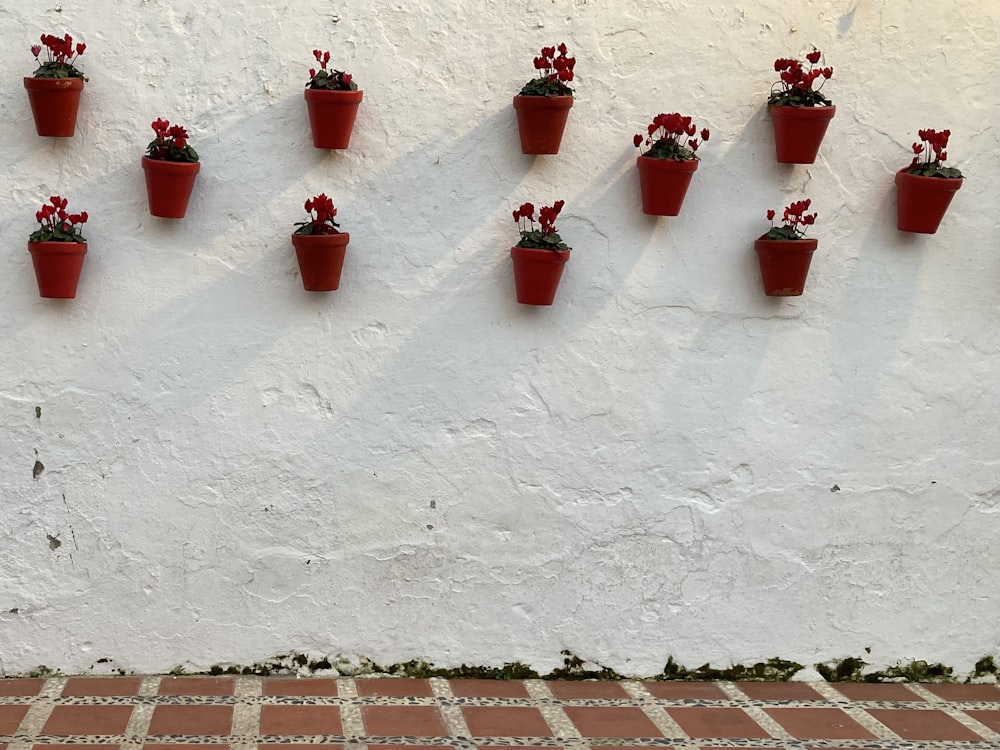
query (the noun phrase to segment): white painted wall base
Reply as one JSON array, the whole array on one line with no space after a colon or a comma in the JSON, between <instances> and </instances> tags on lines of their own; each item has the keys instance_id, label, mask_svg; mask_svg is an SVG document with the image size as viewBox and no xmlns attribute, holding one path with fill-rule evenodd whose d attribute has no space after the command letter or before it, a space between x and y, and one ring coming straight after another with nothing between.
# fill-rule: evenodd
<instances>
[{"instance_id":1,"label":"white painted wall base","mask_svg":"<svg viewBox=\"0 0 1000 750\"><path fill-rule=\"evenodd\" d=\"M669 656L689 666L784 658L807 664L861 654L877 666L912 659L944 662L964 674L985 654L1000 655L1000 337L998 4L752 2L739 8L691 2L432 3L83 0L57 9L2 8L0 231L0 460L5 469L0 526L0 673L19 673L39 665L84 672L106 657L127 671L252 662L291 650L392 662L421 657L442 666L522 661L541 671L559 665L563 648L632 676L659 673ZM777 166L765 106L775 59L808 49L818 45L836 72L825 90L839 109L814 166ZM713 131L680 217L656 221L641 214L632 138L657 112L679 110ZM29 48L40 33L66 31L85 42L87 83L76 138L56 141L35 136L20 79L33 69ZM559 156L522 157L510 105L540 47L562 41L577 58L577 98ZM950 161L968 176L936 236L898 234L892 178L921 127L951 128ZM508 248L518 239L510 214L523 200L545 203L567 201L558 229L574 250L553 308L531 310L515 304ZM75 302L39 300L25 244L38 206L56 192L89 214L89 251ZM766 228L765 211L811 196L820 244L803 298L764 298L751 244ZM204 163L187 218L177 223L148 216L139 161L157 116L187 126ZM366 92L349 151L329 154L312 148L302 93L314 47L329 49ZM289 239L305 198L328 192L351 239L341 290L324 296L302 292Z\"/></svg>"}]
</instances>

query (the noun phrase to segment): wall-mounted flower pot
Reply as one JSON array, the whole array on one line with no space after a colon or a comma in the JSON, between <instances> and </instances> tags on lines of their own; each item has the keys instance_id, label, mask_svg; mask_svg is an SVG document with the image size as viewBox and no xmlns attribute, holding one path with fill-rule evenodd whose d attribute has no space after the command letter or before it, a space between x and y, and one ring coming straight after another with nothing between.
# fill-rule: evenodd
<instances>
[{"instance_id":1,"label":"wall-mounted flower pot","mask_svg":"<svg viewBox=\"0 0 1000 750\"><path fill-rule=\"evenodd\" d=\"M754 242L760 266L765 294L769 296L800 296L803 292L813 254L818 245L818 239L812 238L789 240L778 240L768 239L763 235Z\"/></svg>"},{"instance_id":2,"label":"wall-mounted flower pot","mask_svg":"<svg viewBox=\"0 0 1000 750\"><path fill-rule=\"evenodd\" d=\"M75 77L63 78L44 78L24 77L24 86L27 91L38 135L52 137L70 137L74 136L81 93L84 87L84 79Z\"/></svg>"},{"instance_id":3,"label":"wall-mounted flower pot","mask_svg":"<svg viewBox=\"0 0 1000 750\"><path fill-rule=\"evenodd\" d=\"M897 226L900 231L931 234L936 232L943 217L955 194L962 186L963 178L949 178L918 175L907 173L908 167L897 172L895 178L897 189Z\"/></svg>"},{"instance_id":4,"label":"wall-mounted flower pot","mask_svg":"<svg viewBox=\"0 0 1000 750\"><path fill-rule=\"evenodd\" d=\"M541 305L552 305L566 262L570 256L570 249L554 250L513 246L511 249L517 300L520 304Z\"/></svg>"},{"instance_id":5,"label":"wall-mounted flower pot","mask_svg":"<svg viewBox=\"0 0 1000 750\"><path fill-rule=\"evenodd\" d=\"M324 149L344 149L348 148L359 105L363 98L363 90L347 91L306 88L304 92L304 97L307 103L309 117L314 147Z\"/></svg>"},{"instance_id":6,"label":"wall-mounted flower pot","mask_svg":"<svg viewBox=\"0 0 1000 750\"><path fill-rule=\"evenodd\" d=\"M559 96L516 95L513 100L513 105L516 112L522 154L557 154L559 149L570 109L573 105L573 96Z\"/></svg>"},{"instance_id":7,"label":"wall-mounted flower pot","mask_svg":"<svg viewBox=\"0 0 1000 750\"><path fill-rule=\"evenodd\" d=\"M84 258L87 251L87 243L83 242L49 241L37 242L27 242L32 259L40 296L44 298L70 299L75 298Z\"/></svg>"},{"instance_id":8,"label":"wall-mounted flower pot","mask_svg":"<svg viewBox=\"0 0 1000 750\"><path fill-rule=\"evenodd\" d=\"M834 117L836 109L835 105L812 107L775 106L770 108L775 140L777 163L809 164L814 163L830 121Z\"/></svg>"},{"instance_id":9,"label":"wall-mounted flower pot","mask_svg":"<svg viewBox=\"0 0 1000 750\"><path fill-rule=\"evenodd\" d=\"M342 232L337 234L315 235L303 235L295 234L291 236L300 270L303 286L306 291L333 291L339 288L346 251L346 247L349 242L350 234Z\"/></svg>"},{"instance_id":10,"label":"wall-mounted flower pot","mask_svg":"<svg viewBox=\"0 0 1000 750\"><path fill-rule=\"evenodd\" d=\"M146 183L149 208L151 215L163 218L184 218L197 174L200 170L200 162L175 162L158 159L151 159L144 156L142 160Z\"/></svg>"},{"instance_id":11,"label":"wall-mounted flower pot","mask_svg":"<svg viewBox=\"0 0 1000 750\"><path fill-rule=\"evenodd\" d=\"M699 161L694 159L680 161L672 159L662 159L644 156L638 156L637 163L639 172L643 214L662 216L678 216L692 177L698 167Z\"/></svg>"}]
</instances>

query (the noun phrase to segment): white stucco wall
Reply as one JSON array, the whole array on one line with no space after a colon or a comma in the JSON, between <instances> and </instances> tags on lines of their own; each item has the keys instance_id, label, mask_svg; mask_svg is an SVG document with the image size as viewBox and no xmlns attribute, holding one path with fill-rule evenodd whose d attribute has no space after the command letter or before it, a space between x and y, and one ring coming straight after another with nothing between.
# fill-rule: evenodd
<instances>
[{"instance_id":1,"label":"white stucco wall","mask_svg":"<svg viewBox=\"0 0 1000 750\"><path fill-rule=\"evenodd\" d=\"M570 0L476 3L267 0L66 0L59 8L7 3L0 10L0 196L0 463L0 672L17 673L40 665L81 672L103 657L130 671L251 662L291 650L391 662L421 657L443 666L523 661L542 671L558 664L561 648L632 675L656 674L667 660L721 666L778 656L806 663L858 655L879 666L919 658L969 671L977 658L1000 653L1000 276L998 4L878 1L728 3ZM776 57L800 54L815 43L836 71L825 90L839 107L815 166L777 166L765 103ZM641 215L631 139L657 112L679 110L713 131L680 217L657 220ZM540 47L562 41L577 58L577 101L558 157L521 156L511 103ZM921 127L951 128L950 162L968 176L936 236L898 234L892 178ZM34 67L28 48L41 32L69 32L85 43L87 84L75 139L37 138L21 81ZM567 201L559 229L574 251L552 309L516 305L508 250L518 237L509 213L524 200L545 203ZM41 201L58 192L89 214L89 251L76 301L40 300L25 243ZM766 228L765 211L811 196L820 244L803 298L765 299L751 243ZM188 126L204 164L186 220L177 223L148 216L139 160L157 116ZM329 154L312 148L302 93L313 48L329 49L366 92L349 151ZM288 237L308 196L330 193L351 239L341 290L324 296L303 292Z\"/></svg>"}]
</instances>

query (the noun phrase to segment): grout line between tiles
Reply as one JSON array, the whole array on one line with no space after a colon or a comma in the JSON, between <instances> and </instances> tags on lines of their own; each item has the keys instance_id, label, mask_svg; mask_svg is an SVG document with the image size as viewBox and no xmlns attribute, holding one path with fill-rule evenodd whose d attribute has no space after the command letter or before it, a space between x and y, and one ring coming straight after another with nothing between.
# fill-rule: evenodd
<instances>
[{"instance_id":1,"label":"grout line between tiles","mask_svg":"<svg viewBox=\"0 0 1000 750\"><path fill-rule=\"evenodd\" d=\"M641 702L641 708L646 715L661 732L666 737L687 737L686 733L682 728L670 715L663 706L659 705L656 698L649 692L641 682L622 682L622 687L632 699Z\"/></svg>"},{"instance_id":2,"label":"grout line between tiles","mask_svg":"<svg viewBox=\"0 0 1000 750\"><path fill-rule=\"evenodd\" d=\"M354 742L350 743L352 750L365 750L366 746L362 743L358 742L358 738L364 737L365 730L361 706L351 700L359 697L357 685L353 678L337 678L337 694L346 700L341 706L341 714L342 730L345 737L350 739L354 737Z\"/></svg>"},{"instance_id":3,"label":"grout line between tiles","mask_svg":"<svg viewBox=\"0 0 1000 750\"><path fill-rule=\"evenodd\" d=\"M236 679L234 686L234 695L238 700L234 707L231 731L231 750L257 750L260 730L261 703L257 701L246 699L259 698L262 694L262 682L260 678L252 676L241 676Z\"/></svg>"},{"instance_id":4,"label":"grout line between tiles","mask_svg":"<svg viewBox=\"0 0 1000 750\"><path fill-rule=\"evenodd\" d=\"M989 727L970 716L950 702L932 692L921 684L908 684L909 689L930 703L934 704L933 708L940 710L963 725L971 731L987 740L1000 744L1000 735Z\"/></svg>"},{"instance_id":5,"label":"grout line between tiles","mask_svg":"<svg viewBox=\"0 0 1000 750\"><path fill-rule=\"evenodd\" d=\"M125 737L120 746L120 750L138 750L142 747L149 728L155 706L153 703L136 702L124 732ZM155 696L159 690L160 678L159 676L141 678L137 696Z\"/></svg>"},{"instance_id":6,"label":"grout line between tiles","mask_svg":"<svg viewBox=\"0 0 1000 750\"><path fill-rule=\"evenodd\" d=\"M581 734L552 693L545 681L538 679L528 679L523 683L531 699L538 701L537 708L543 717L556 738L561 739L567 748L575 748L585 744Z\"/></svg>"},{"instance_id":7,"label":"grout line between tiles","mask_svg":"<svg viewBox=\"0 0 1000 750\"><path fill-rule=\"evenodd\" d=\"M57 677L46 680L38 694L35 696L16 733L16 739L7 746L7 750L30 750L35 740L41 733L43 727L53 711L56 702L69 678L63 677Z\"/></svg>"},{"instance_id":8,"label":"grout line between tiles","mask_svg":"<svg viewBox=\"0 0 1000 750\"><path fill-rule=\"evenodd\" d=\"M455 705L439 705L439 710L443 717L446 728L451 736L457 738L469 738L471 733L460 707ZM453 700L455 696L448 681L442 678L430 678L429 683L436 698L447 700Z\"/></svg>"},{"instance_id":9,"label":"grout line between tiles","mask_svg":"<svg viewBox=\"0 0 1000 750\"><path fill-rule=\"evenodd\" d=\"M741 709L772 737L781 740L795 740L794 736L783 727L760 707L747 705ZM731 698L746 701L751 699L732 682L718 682L719 688Z\"/></svg>"},{"instance_id":10,"label":"grout line between tiles","mask_svg":"<svg viewBox=\"0 0 1000 750\"><path fill-rule=\"evenodd\" d=\"M879 721L862 708L827 683L811 683L810 686L817 692L833 707L840 709L856 722L880 740L899 740L904 739L886 725Z\"/></svg>"}]
</instances>

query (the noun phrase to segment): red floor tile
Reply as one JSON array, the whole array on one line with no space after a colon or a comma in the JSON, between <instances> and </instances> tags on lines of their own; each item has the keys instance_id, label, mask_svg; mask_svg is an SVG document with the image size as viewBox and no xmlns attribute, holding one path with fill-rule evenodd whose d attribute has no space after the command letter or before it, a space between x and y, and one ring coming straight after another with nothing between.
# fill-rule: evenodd
<instances>
[{"instance_id":1,"label":"red floor tile","mask_svg":"<svg viewBox=\"0 0 1000 750\"><path fill-rule=\"evenodd\" d=\"M185 705L158 705L154 709L148 732L149 735L229 735L232 726L233 706Z\"/></svg>"},{"instance_id":2,"label":"red floor tile","mask_svg":"<svg viewBox=\"0 0 1000 750\"><path fill-rule=\"evenodd\" d=\"M706 699L723 700L727 699L727 695L717 684L706 682L647 682L642 685L656 698L672 700L702 700Z\"/></svg>"},{"instance_id":3,"label":"red floor tile","mask_svg":"<svg viewBox=\"0 0 1000 750\"><path fill-rule=\"evenodd\" d=\"M925 700L903 684L897 683L852 683L840 682L830 684L830 686L847 698L853 701L922 701Z\"/></svg>"},{"instance_id":4,"label":"red floor tile","mask_svg":"<svg viewBox=\"0 0 1000 750\"><path fill-rule=\"evenodd\" d=\"M40 678L19 678L15 679L0 679L0 696L6 697L21 696L30 696L37 695L44 684L45 680Z\"/></svg>"},{"instance_id":5,"label":"red floor tile","mask_svg":"<svg viewBox=\"0 0 1000 750\"><path fill-rule=\"evenodd\" d=\"M263 681L262 687L263 695L268 696L338 696L338 687L335 679L321 678L309 678L305 679L291 678L268 678Z\"/></svg>"},{"instance_id":6,"label":"red floor tile","mask_svg":"<svg viewBox=\"0 0 1000 750\"><path fill-rule=\"evenodd\" d=\"M437 707L431 706L362 706L361 710L367 734L379 736L395 736L399 735L420 736L445 736L449 734Z\"/></svg>"},{"instance_id":7,"label":"red floor tile","mask_svg":"<svg viewBox=\"0 0 1000 750\"><path fill-rule=\"evenodd\" d=\"M923 684L925 688L939 697L949 701L958 701L977 702L981 701L1000 702L1000 686L992 684Z\"/></svg>"},{"instance_id":8,"label":"red floor tile","mask_svg":"<svg viewBox=\"0 0 1000 750\"><path fill-rule=\"evenodd\" d=\"M951 740L974 741L983 739L957 721L941 711L928 709L899 710L883 709L867 709L869 714L906 740Z\"/></svg>"},{"instance_id":9,"label":"red floor tile","mask_svg":"<svg viewBox=\"0 0 1000 750\"><path fill-rule=\"evenodd\" d=\"M71 706L56 706L43 727L42 734L63 736L70 735L85 735L89 734L106 735L122 734L125 730L132 712L133 706L106 705L108 706L73 705Z\"/></svg>"},{"instance_id":10,"label":"red floor tile","mask_svg":"<svg viewBox=\"0 0 1000 750\"><path fill-rule=\"evenodd\" d=\"M547 685L554 695L561 700L584 699L592 698L597 699L626 699L630 697L621 684L615 682L597 681L548 681Z\"/></svg>"},{"instance_id":11,"label":"red floor tile","mask_svg":"<svg viewBox=\"0 0 1000 750\"><path fill-rule=\"evenodd\" d=\"M30 707L28 706L6 706L0 705L0 734L11 735L16 733L24 717L27 713Z\"/></svg>"},{"instance_id":12,"label":"red floor tile","mask_svg":"<svg viewBox=\"0 0 1000 750\"><path fill-rule=\"evenodd\" d=\"M224 695L233 695L235 683L235 677L178 677L168 676L162 678L158 691L159 695L215 696Z\"/></svg>"},{"instance_id":13,"label":"red floor tile","mask_svg":"<svg viewBox=\"0 0 1000 750\"><path fill-rule=\"evenodd\" d=\"M171 744L145 743L142 750L230 750L230 746L228 743L218 744ZM73 746L69 746L70 750L90 750L91 745L83 748L78 744ZM284 745L287 748L292 746ZM45 748L53 747L50 745ZM323 747L321 746L311 746L314 747Z\"/></svg>"},{"instance_id":14,"label":"red floor tile","mask_svg":"<svg viewBox=\"0 0 1000 750\"><path fill-rule=\"evenodd\" d=\"M117 750L121 746L117 744L86 744L86 745L67 743L54 743L50 744L36 744L32 746L32 750L81 750L82 747L86 750ZM198 746L199 750L208 746ZM6 746L0 745L0 750ZM176 747L184 747L182 746L173 746ZM228 749L228 745L224 747Z\"/></svg>"},{"instance_id":15,"label":"red floor tile","mask_svg":"<svg viewBox=\"0 0 1000 750\"><path fill-rule=\"evenodd\" d=\"M413 745L391 745L367 744L368 750L427 750L427 746ZM454 746L446 745L433 745L434 750L455 750ZM323 746L310 745L303 746L303 750L311 750L309 749ZM289 747L288 745L283 745L279 746L274 746L276 750L283 750ZM513 750L509 746L503 750ZM546 750L553 750L550 747ZM517 748L517 750L522 750L522 748Z\"/></svg>"},{"instance_id":16,"label":"red floor tile","mask_svg":"<svg viewBox=\"0 0 1000 750\"><path fill-rule=\"evenodd\" d=\"M765 708L764 711L795 737L799 739L874 739L872 734L848 715L837 708Z\"/></svg>"},{"instance_id":17,"label":"red floor tile","mask_svg":"<svg viewBox=\"0 0 1000 750\"><path fill-rule=\"evenodd\" d=\"M275 743L259 743L258 746L261 750L344 750L344 745L338 744L297 744ZM388 746L382 746L368 745L369 749L376 747L390 747ZM398 745L393 747L397 750L405 746ZM227 744L224 748L228 750L229 746ZM151 747L146 744L145 749Z\"/></svg>"},{"instance_id":18,"label":"red floor tile","mask_svg":"<svg viewBox=\"0 0 1000 750\"><path fill-rule=\"evenodd\" d=\"M553 732L538 709L530 707L489 707L467 706L461 709L472 735L484 737L508 736L513 737L546 737L553 736Z\"/></svg>"},{"instance_id":19,"label":"red floor tile","mask_svg":"<svg viewBox=\"0 0 1000 750\"><path fill-rule=\"evenodd\" d=\"M341 735L342 731L340 708L336 706L292 705L263 705L261 709L260 724L260 733L267 735L289 734L296 735Z\"/></svg>"},{"instance_id":20,"label":"red floor tile","mask_svg":"<svg viewBox=\"0 0 1000 750\"><path fill-rule=\"evenodd\" d=\"M584 738L631 737L662 737L663 735L641 709L633 707L564 706L564 710Z\"/></svg>"},{"instance_id":21,"label":"red floor tile","mask_svg":"<svg viewBox=\"0 0 1000 750\"><path fill-rule=\"evenodd\" d=\"M451 680L449 684L455 696L462 697L481 697L520 698L525 699L529 698L529 694L523 682L517 681L478 679Z\"/></svg>"},{"instance_id":22,"label":"red floor tile","mask_svg":"<svg viewBox=\"0 0 1000 750\"><path fill-rule=\"evenodd\" d=\"M964 713L983 724L995 732L1000 733L1000 708L993 710L966 710Z\"/></svg>"},{"instance_id":23,"label":"red floor tile","mask_svg":"<svg viewBox=\"0 0 1000 750\"><path fill-rule=\"evenodd\" d=\"M825 701L823 697L811 687L804 683L792 682L740 682L735 685L752 699L773 701L786 700Z\"/></svg>"},{"instance_id":24,"label":"red floor tile","mask_svg":"<svg viewBox=\"0 0 1000 750\"><path fill-rule=\"evenodd\" d=\"M138 696L141 678L137 677L70 677L67 682L62 692L62 696Z\"/></svg>"},{"instance_id":25,"label":"red floor tile","mask_svg":"<svg viewBox=\"0 0 1000 750\"><path fill-rule=\"evenodd\" d=\"M434 697L429 681L425 679L409 678L388 678L380 679L374 678L372 679L357 679L356 683L359 695L364 696L403 697Z\"/></svg>"},{"instance_id":26,"label":"red floor tile","mask_svg":"<svg viewBox=\"0 0 1000 750\"><path fill-rule=\"evenodd\" d=\"M737 708L693 707L664 708L690 737L698 739L703 738L770 738L769 734L741 709Z\"/></svg>"}]
</instances>

